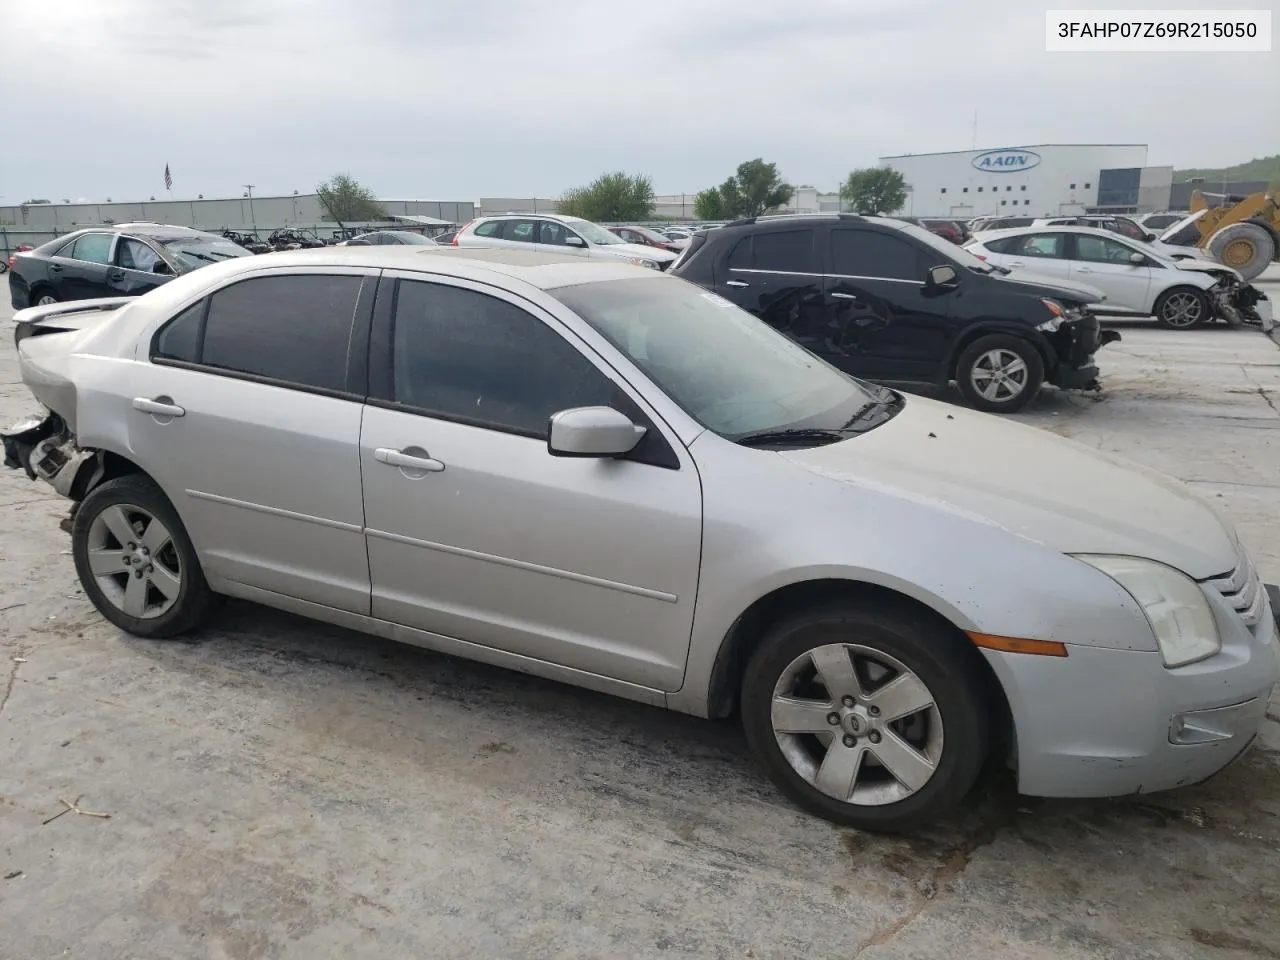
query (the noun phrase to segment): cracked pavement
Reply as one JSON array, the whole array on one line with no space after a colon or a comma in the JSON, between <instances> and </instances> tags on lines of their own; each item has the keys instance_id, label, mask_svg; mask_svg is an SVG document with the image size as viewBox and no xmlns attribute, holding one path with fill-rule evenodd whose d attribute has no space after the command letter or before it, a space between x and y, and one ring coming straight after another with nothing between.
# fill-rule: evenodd
<instances>
[{"instance_id":1,"label":"cracked pavement","mask_svg":"<svg viewBox=\"0 0 1280 960\"><path fill-rule=\"evenodd\" d=\"M0 950L2 956L262 958L475 956L558 957L1053 958L1057 960L1253 960L1280 957L1280 725L1269 722L1256 749L1212 782L1173 793L1109 801L1047 801L1016 797L1006 776L993 773L955 816L911 838L882 838L834 827L793 810L751 764L736 725L698 720L339 630L240 603L228 603L207 630L185 642L149 642L122 635L93 612L75 581L60 501L16 472L0 471L0 868ZM1212 499L1237 522L1265 577L1280 581L1280 417L1271 404L1280 388L1280 348L1253 330L1171 332L1127 325L1122 343L1104 349L1102 397L1048 391L1019 419L1173 473ZM12 421L31 407L13 361L6 311L0 311L0 421ZM60 796L112 817L60 816Z\"/></svg>"}]
</instances>

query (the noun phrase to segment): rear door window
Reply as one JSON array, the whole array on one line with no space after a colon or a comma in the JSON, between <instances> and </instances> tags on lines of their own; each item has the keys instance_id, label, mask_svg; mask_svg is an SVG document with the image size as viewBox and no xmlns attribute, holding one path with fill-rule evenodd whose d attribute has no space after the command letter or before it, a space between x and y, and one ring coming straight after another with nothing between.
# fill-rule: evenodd
<instances>
[{"instance_id":1,"label":"rear door window","mask_svg":"<svg viewBox=\"0 0 1280 960\"><path fill-rule=\"evenodd\" d=\"M309 274L252 278L224 288L211 295L206 312L203 304L189 308L164 326L156 338L152 356L183 361L264 378L290 385L341 393L346 388L348 352L357 301L363 279L358 276Z\"/></svg>"},{"instance_id":2,"label":"rear door window","mask_svg":"<svg viewBox=\"0 0 1280 960\"><path fill-rule=\"evenodd\" d=\"M813 262L813 251L814 231L809 229L757 233L752 238L752 268L759 271L804 273L817 271Z\"/></svg>"},{"instance_id":3,"label":"rear door window","mask_svg":"<svg viewBox=\"0 0 1280 960\"><path fill-rule=\"evenodd\" d=\"M531 243L535 242L535 236L537 224L531 220L513 220L506 221L503 233L503 239L510 241L524 242Z\"/></svg>"},{"instance_id":4,"label":"rear door window","mask_svg":"<svg viewBox=\"0 0 1280 960\"><path fill-rule=\"evenodd\" d=\"M1034 234L1012 238L1014 241L1005 252L1018 256L1054 259L1063 259L1065 255L1065 233L1054 233L1050 234Z\"/></svg>"},{"instance_id":5,"label":"rear door window","mask_svg":"<svg viewBox=\"0 0 1280 960\"><path fill-rule=\"evenodd\" d=\"M501 238L503 222L495 220L482 223L477 226L474 231L476 236L491 238Z\"/></svg>"},{"instance_id":6,"label":"rear door window","mask_svg":"<svg viewBox=\"0 0 1280 960\"><path fill-rule=\"evenodd\" d=\"M831 232L831 274L850 277L923 282L929 266L922 251L908 241L885 232L859 229L837 228Z\"/></svg>"},{"instance_id":7,"label":"rear door window","mask_svg":"<svg viewBox=\"0 0 1280 960\"><path fill-rule=\"evenodd\" d=\"M70 252L63 251L62 255L79 261L104 265L109 263L111 247L113 237L109 234L94 233L82 236L75 241Z\"/></svg>"}]
</instances>

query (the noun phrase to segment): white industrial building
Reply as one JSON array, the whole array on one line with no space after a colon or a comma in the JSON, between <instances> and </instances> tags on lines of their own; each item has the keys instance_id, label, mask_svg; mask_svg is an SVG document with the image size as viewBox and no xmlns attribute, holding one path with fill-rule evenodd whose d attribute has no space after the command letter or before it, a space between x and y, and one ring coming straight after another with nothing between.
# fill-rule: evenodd
<instances>
[{"instance_id":1,"label":"white industrial building","mask_svg":"<svg viewBox=\"0 0 1280 960\"><path fill-rule=\"evenodd\" d=\"M1171 167L1147 167L1147 145L1047 144L951 152L881 157L880 164L901 172L909 186L908 201L900 213L918 216L972 217L982 215L1024 215L1039 216L1100 211L1131 211L1167 209L1173 172Z\"/></svg>"}]
</instances>

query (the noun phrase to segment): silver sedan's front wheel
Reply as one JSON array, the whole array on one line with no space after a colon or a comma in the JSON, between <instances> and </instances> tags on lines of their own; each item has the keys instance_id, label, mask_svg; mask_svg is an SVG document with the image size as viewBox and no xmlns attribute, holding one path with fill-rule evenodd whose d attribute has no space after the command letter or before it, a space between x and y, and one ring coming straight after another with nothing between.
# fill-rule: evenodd
<instances>
[{"instance_id":1,"label":"silver sedan's front wheel","mask_svg":"<svg viewBox=\"0 0 1280 960\"><path fill-rule=\"evenodd\" d=\"M1161 324L1172 329L1190 329L1209 319L1210 306L1207 298L1201 291L1189 288L1176 288L1163 293L1154 306L1155 315Z\"/></svg>"},{"instance_id":2,"label":"silver sedan's front wheel","mask_svg":"<svg viewBox=\"0 0 1280 960\"><path fill-rule=\"evenodd\" d=\"M840 601L796 613L779 621L762 637L745 670L741 698L743 722L749 743L775 782L802 807L834 822L869 830L899 830L939 816L959 801L974 783L987 752L989 726L986 688L977 654L963 635L928 613L902 602L880 606Z\"/></svg>"},{"instance_id":3,"label":"silver sedan's front wheel","mask_svg":"<svg viewBox=\"0 0 1280 960\"><path fill-rule=\"evenodd\" d=\"M784 669L775 687L770 714L774 735L784 757L799 776L826 795L842 802L873 806L899 802L923 788L935 773L945 745L943 724L934 696L924 682L901 661L885 652L854 643L836 643L816 647L798 656Z\"/></svg>"}]
</instances>

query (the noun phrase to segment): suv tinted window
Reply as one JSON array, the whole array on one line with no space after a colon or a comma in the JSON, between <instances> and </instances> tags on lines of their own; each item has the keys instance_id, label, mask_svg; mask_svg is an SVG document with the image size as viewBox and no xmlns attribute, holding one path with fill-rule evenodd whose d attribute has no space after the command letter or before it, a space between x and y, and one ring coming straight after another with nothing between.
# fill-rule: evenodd
<instances>
[{"instance_id":1,"label":"suv tinted window","mask_svg":"<svg viewBox=\"0 0 1280 960\"><path fill-rule=\"evenodd\" d=\"M108 264L112 239L112 235L96 233L83 235L75 241L69 256L74 259L81 261L102 264Z\"/></svg>"},{"instance_id":2,"label":"suv tinted window","mask_svg":"<svg viewBox=\"0 0 1280 960\"><path fill-rule=\"evenodd\" d=\"M929 266L920 251L910 242L879 231L852 229L834 229L831 234L831 272L836 275L918 281L923 282Z\"/></svg>"},{"instance_id":3,"label":"suv tinted window","mask_svg":"<svg viewBox=\"0 0 1280 960\"><path fill-rule=\"evenodd\" d=\"M550 415L567 408L596 405L616 405L617 388L572 345L537 318L506 301L471 290L426 282L400 281L393 334L393 394L395 401L452 419L471 422L545 439Z\"/></svg>"},{"instance_id":4,"label":"suv tinted window","mask_svg":"<svg viewBox=\"0 0 1280 960\"><path fill-rule=\"evenodd\" d=\"M264 277L246 280L214 293L209 306L198 362L223 369L262 376L292 384L338 391L345 390L349 340L362 277L314 275ZM157 348L169 348L168 336L173 336L173 350L182 349L187 335L175 329L180 322L188 323L186 311L157 337Z\"/></svg>"},{"instance_id":5,"label":"suv tinted window","mask_svg":"<svg viewBox=\"0 0 1280 960\"><path fill-rule=\"evenodd\" d=\"M500 238L503 221L499 221L495 220L482 223L477 226L474 231L475 235L483 237L494 238Z\"/></svg>"},{"instance_id":6,"label":"suv tinted window","mask_svg":"<svg viewBox=\"0 0 1280 960\"><path fill-rule=\"evenodd\" d=\"M813 229L754 233L752 263L753 269L783 272L815 272L813 262Z\"/></svg>"}]
</instances>

